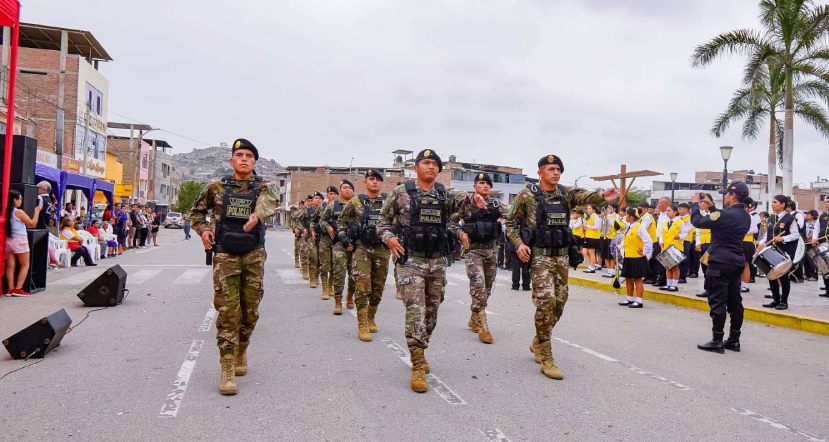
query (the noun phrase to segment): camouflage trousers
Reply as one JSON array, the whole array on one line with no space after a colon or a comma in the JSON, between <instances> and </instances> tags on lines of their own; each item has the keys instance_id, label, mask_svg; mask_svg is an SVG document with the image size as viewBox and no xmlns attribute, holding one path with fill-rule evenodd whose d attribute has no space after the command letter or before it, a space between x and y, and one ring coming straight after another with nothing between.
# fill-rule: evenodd
<instances>
[{"instance_id":1,"label":"camouflage trousers","mask_svg":"<svg viewBox=\"0 0 829 442\"><path fill-rule=\"evenodd\" d=\"M381 300L388 272L390 252L388 248L382 245L374 247L359 245L353 255L351 274L356 286L356 290L354 298L355 305L358 310L367 306L378 306Z\"/></svg>"},{"instance_id":2,"label":"camouflage trousers","mask_svg":"<svg viewBox=\"0 0 829 442\"><path fill-rule=\"evenodd\" d=\"M403 301L406 308L406 321L405 332L408 349L427 348L431 335L437 324L438 309L444 298L444 291L446 283L445 273L446 259L442 257L438 258L425 258L410 256L405 264L397 264L398 274Z\"/></svg>"},{"instance_id":3,"label":"camouflage trousers","mask_svg":"<svg viewBox=\"0 0 829 442\"><path fill-rule=\"evenodd\" d=\"M258 308L263 295L263 284L264 266L267 256L265 248L255 250L245 255L238 256L225 253L214 254L213 264L214 307L218 313L216 321L217 337L217 343L221 355L232 354L234 347L240 343L248 343L259 317Z\"/></svg>"},{"instance_id":4,"label":"camouflage trousers","mask_svg":"<svg viewBox=\"0 0 829 442\"><path fill-rule=\"evenodd\" d=\"M352 252L347 251L339 241L333 247L333 256L332 283L335 295L341 295L344 289L346 276L348 276L348 293L355 293L356 287L355 283L350 273L352 265Z\"/></svg>"},{"instance_id":5,"label":"camouflage trousers","mask_svg":"<svg viewBox=\"0 0 829 442\"><path fill-rule=\"evenodd\" d=\"M294 236L294 252L295 264L299 264L300 262L300 245L301 241L300 237L296 236Z\"/></svg>"},{"instance_id":6,"label":"camouflage trousers","mask_svg":"<svg viewBox=\"0 0 829 442\"><path fill-rule=\"evenodd\" d=\"M465 256L465 260L467 275L470 281L469 289L471 298L471 311L476 313L485 310L497 273L497 249L489 248L471 249Z\"/></svg>"},{"instance_id":7,"label":"camouflage trousers","mask_svg":"<svg viewBox=\"0 0 829 442\"><path fill-rule=\"evenodd\" d=\"M534 256L530 268L530 273L533 290L532 297L536 310L534 318L536 333L539 342L550 340L552 330L561 317L568 298L568 264L569 258L565 256Z\"/></svg>"},{"instance_id":8,"label":"camouflage trousers","mask_svg":"<svg viewBox=\"0 0 829 442\"><path fill-rule=\"evenodd\" d=\"M398 276L398 272L396 263L397 259L392 254L392 262L393 272L396 290L396 293L401 293L400 288L399 280Z\"/></svg>"},{"instance_id":9,"label":"camouflage trousers","mask_svg":"<svg viewBox=\"0 0 829 442\"><path fill-rule=\"evenodd\" d=\"M323 285L327 284L331 276L333 264L332 245L332 241L329 235L326 233L320 240L318 246L319 268L320 278L323 284Z\"/></svg>"},{"instance_id":10,"label":"camouflage trousers","mask_svg":"<svg viewBox=\"0 0 829 442\"><path fill-rule=\"evenodd\" d=\"M319 271L318 264L318 252L316 243L309 234L308 238L303 238L301 243L302 251L302 265L303 269L307 269L311 280L317 280Z\"/></svg>"}]
</instances>

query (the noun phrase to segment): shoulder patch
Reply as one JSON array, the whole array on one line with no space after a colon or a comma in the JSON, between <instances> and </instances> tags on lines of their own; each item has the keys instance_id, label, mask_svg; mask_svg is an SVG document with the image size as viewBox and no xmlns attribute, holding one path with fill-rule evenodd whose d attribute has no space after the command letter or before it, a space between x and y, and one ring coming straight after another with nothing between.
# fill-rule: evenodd
<instances>
[{"instance_id":1,"label":"shoulder patch","mask_svg":"<svg viewBox=\"0 0 829 442\"><path fill-rule=\"evenodd\" d=\"M712 213L710 216L711 221L716 221L720 218L721 214L718 210L717 212Z\"/></svg>"}]
</instances>

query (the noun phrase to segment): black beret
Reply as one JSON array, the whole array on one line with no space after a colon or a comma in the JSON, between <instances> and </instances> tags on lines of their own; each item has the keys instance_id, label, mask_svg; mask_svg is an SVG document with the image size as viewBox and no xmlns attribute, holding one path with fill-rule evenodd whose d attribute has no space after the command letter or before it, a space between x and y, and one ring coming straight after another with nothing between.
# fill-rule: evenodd
<instances>
[{"instance_id":1,"label":"black beret","mask_svg":"<svg viewBox=\"0 0 829 442\"><path fill-rule=\"evenodd\" d=\"M254 159L258 161L259 157L258 151L256 147L249 141L243 138L239 138L233 143L232 148L232 155L235 151L243 149L251 151L254 155Z\"/></svg>"},{"instance_id":2,"label":"black beret","mask_svg":"<svg viewBox=\"0 0 829 442\"><path fill-rule=\"evenodd\" d=\"M365 174L365 178L373 177L379 179L380 181L384 181L383 173L376 169L369 169Z\"/></svg>"},{"instance_id":3,"label":"black beret","mask_svg":"<svg viewBox=\"0 0 829 442\"><path fill-rule=\"evenodd\" d=\"M313 199L314 195L315 194L309 194L306 198L306 200L310 200Z\"/></svg>"},{"instance_id":4,"label":"black beret","mask_svg":"<svg viewBox=\"0 0 829 442\"><path fill-rule=\"evenodd\" d=\"M328 186L327 191L327 193L333 192L339 194L338 188L335 186Z\"/></svg>"},{"instance_id":5,"label":"black beret","mask_svg":"<svg viewBox=\"0 0 829 442\"><path fill-rule=\"evenodd\" d=\"M562 173L564 172L564 168L563 163L560 157L553 155L548 155L543 157L538 161L538 165L539 169L546 165L553 164L557 164L560 168Z\"/></svg>"},{"instance_id":6,"label":"black beret","mask_svg":"<svg viewBox=\"0 0 829 442\"><path fill-rule=\"evenodd\" d=\"M421 160L426 159L430 159L434 160L438 163L439 171L442 171L443 166L442 161L438 154L434 151L429 149L425 149L418 153L415 159L415 166Z\"/></svg>"},{"instance_id":7,"label":"black beret","mask_svg":"<svg viewBox=\"0 0 829 442\"><path fill-rule=\"evenodd\" d=\"M493 185L493 183L489 175L485 173L478 173L475 177L474 181L476 184L481 181L484 181L488 183L491 188Z\"/></svg>"},{"instance_id":8,"label":"black beret","mask_svg":"<svg viewBox=\"0 0 829 442\"><path fill-rule=\"evenodd\" d=\"M323 199L326 197L321 193L322 192L317 191L313 194L312 198L313 197L319 197Z\"/></svg>"},{"instance_id":9,"label":"black beret","mask_svg":"<svg viewBox=\"0 0 829 442\"><path fill-rule=\"evenodd\" d=\"M341 181L340 188L344 185L348 185L353 190L354 190L354 186L353 183L346 179L345 179Z\"/></svg>"}]
</instances>

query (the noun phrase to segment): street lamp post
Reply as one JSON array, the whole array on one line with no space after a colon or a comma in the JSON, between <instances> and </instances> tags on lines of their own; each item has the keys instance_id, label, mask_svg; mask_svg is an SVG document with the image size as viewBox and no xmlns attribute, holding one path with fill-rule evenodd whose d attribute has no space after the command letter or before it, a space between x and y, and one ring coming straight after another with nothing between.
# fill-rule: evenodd
<instances>
[{"instance_id":1,"label":"street lamp post","mask_svg":"<svg viewBox=\"0 0 829 442\"><path fill-rule=\"evenodd\" d=\"M579 177L575 180L574 187L578 188L576 187L578 187L578 182L581 178L585 178L586 176L587 175L583 175Z\"/></svg>"},{"instance_id":2,"label":"street lamp post","mask_svg":"<svg viewBox=\"0 0 829 442\"><path fill-rule=\"evenodd\" d=\"M673 206L674 202L674 197L675 183L678 177L678 173L674 172L672 172L671 174L670 172L671 183L672 181L671 190L671 203Z\"/></svg>"},{"instance_id":3,"label":"street lamp post","mask_svg":"<svg viewBox=\"0 0 829 442\"><path fill-rule=\"evenodd\" d=\"M733 148L733 146L720 146L721 155L724 162L723 176L722 181L722 189L726 189L728 185L727 172L727 163L730 158ZM723 195L723 200L724 202L725 195Z\"/></svg>"}]
</instances>

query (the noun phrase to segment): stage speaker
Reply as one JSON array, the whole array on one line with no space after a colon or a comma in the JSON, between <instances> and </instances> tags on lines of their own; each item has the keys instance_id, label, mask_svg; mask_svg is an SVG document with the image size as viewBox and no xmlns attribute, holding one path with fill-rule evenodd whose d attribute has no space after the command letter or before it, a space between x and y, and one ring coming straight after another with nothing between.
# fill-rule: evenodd
<instances>
[{"instance_id":1,"label":"stage speaker","mask_svg":"<svg viewBox=\"0 0 829 442\"><path fill-rule=\"evenodd\" d=\"M35 184L35 166L37 154L37 140L33 138L20 135L14 135L12 143L12 153L10 183ZM1 144L0 145L0 171L3 168L5 159L4 151L5 149L5 135L0 135Z\"/></svg>"},{"instance_id":2,"label":"stage speaker","mask_svg":"<svg viewBox=\"0 0 829 442\"><path fill-rule=\"evenodd\" d=\"M64 336L67 332L72 322L65 310L62 309L42 319L3 341L3 344L11 356L15 359L24 359L29 357L36 358L41 358L58 346Z\"/></svg>"},{"instance_id":3,"label":"stage speaker","mask_svg":"<svg viewBox=\"0 0 829 442\"><path fill-rule=\"evenodd\" d=\"M124 298L127 274L120 265L116 265L108 269L80 292L77 295L86 306L91 307L96 307L115 306L121 303Z\"/></svg>"},{"instance_id":4,"label":"stage speaker","mask_svg":"<svg viewBox=\"0 0 829 442\"><path fill-rule=\"evenodd\" d=\"M21 193L23 200L22 204L20 208L22 210L32 219L34 215L34 210L38 203L37 185L17 183L11 180L9 187L10 190L15 190Z\"/></svg>"},{"instance_id":5,"label":"stage speaker","mask_svg":"<svg viewBox=\"0 0 829 442\"><path fill-rule=\"evenodd\" d=\"M48 254L48 230L42 229L27 229L27 233L30 250L29 261L29 271L22 286L22 290L32 294L45 290L47 278ZM2 285L4 293L8 293L8 287L6 278L3 278ZM19 265L15 269L15 277L17 277L17 273Z\"/></svg>"}]
</instances>

